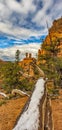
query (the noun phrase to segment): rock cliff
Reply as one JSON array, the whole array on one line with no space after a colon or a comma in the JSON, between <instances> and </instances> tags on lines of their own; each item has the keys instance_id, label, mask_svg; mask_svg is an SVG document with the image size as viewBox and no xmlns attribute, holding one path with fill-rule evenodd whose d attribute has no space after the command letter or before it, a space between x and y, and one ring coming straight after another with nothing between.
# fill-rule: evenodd
<instances>
[{"instance_id":1,"label":"rock cliff","mask_svg":"<svg viewBox=\"0 0 62 130\"><path fill-rule=\"evenodd\" d=\"M60 49L60 53L59 51L58 56L62 56L62 16L60 19L56 20L54 20L51 28L49 29L48 30L48 34L45 39L42 45L41 49L38 50L38 56L42 55L46 53L44 49L44 47L48 46L47 45L51 46L52 42L56 41L57 42L58 41L59 42L59 46L58 46Z\"/></svg>"}]
</instances>

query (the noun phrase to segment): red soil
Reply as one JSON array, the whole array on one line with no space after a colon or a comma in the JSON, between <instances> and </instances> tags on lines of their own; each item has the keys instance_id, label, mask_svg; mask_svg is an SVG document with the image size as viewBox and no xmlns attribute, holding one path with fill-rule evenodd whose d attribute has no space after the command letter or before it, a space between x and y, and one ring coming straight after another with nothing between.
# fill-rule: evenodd
<instances>
[{"instance_id":1,"label":"red soil","mask_svg":"<svg viewBox=\"0 0 62 130\"><path fill-rule=\"evenodd\" d=\"M0 130L12 130L13 127L17 118L22 110L22 109L28 98L26 95L25 97L17 99L13 99L6 102L8 103L2 105L1 107L0 105Z\"/></svg>"},{"instance_id":2,"label":"red soil","mask_svg":"<svg viewBox=\"0 0 62 130\"><path fill-rule=\"evenodd\" d=\"M58 99L52 100L52 106L53 116L54 126L54 130L62 130L62 94L60 94L60 97Z\"/></svg>"}]
</instances>

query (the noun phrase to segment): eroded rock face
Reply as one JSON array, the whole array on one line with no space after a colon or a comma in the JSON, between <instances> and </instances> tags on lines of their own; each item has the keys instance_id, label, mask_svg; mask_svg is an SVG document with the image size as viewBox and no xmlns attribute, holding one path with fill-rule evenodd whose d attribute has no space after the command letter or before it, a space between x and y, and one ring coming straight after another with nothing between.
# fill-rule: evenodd
<instances>
[{"instance_id":1,"label":"eroded rock face","mask_svg":"<svg viewBox=\"0 0 62 130\"><path fill-rule=\"evenodd\" d=\"M44 41L44 44L42 45L42 49L38 50L38 54L39 56L45 54L46 53L44 49L43 48L48 45L49 45L54 41L55 41L59 40L59 44L60 43L58 47L60 48L60 53L59 51L58 56L62 56L62 16L60 19L56 20L55 19L52 26L49 30L49 33L46 37Z\"/></svg>"},{"instance_id":2,"label":"eroded rock face","mask_svg":"<svg viewBox=\"0 0 62 130\"><path fill-rule=\"evenodd\" d=\"M23 68L25 76L26 74L32 76L30 77L34 77L34 72L33 65L32 65L34 61L36 64L36 60L33 56L32 58L32 54L27 52L24 59L23 60L19 62L19 65Z\"/></svg>"}]
</instances>

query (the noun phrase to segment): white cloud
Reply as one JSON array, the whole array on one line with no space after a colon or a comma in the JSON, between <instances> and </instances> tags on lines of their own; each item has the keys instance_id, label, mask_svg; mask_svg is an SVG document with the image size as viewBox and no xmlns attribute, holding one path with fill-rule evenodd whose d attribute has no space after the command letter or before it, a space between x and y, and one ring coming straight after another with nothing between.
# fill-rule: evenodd
<instances>
[{"instance_id":1,"label":"white cloud","mask_svg":"<svg viewBox=\"0 0 62 130\"><path fill-rule=\"evenodd\" d=\"M62 1L60 4L58 3L55 4L51 10L50 17L54 18L55 19L60 18L62 15Z\"/></svg>"},{"instance_id":2,"label":"white cloud","mask_svg":"<svg viewBox=\"0 0 62 130\"><path fill-rule=\"evenodd\" d=\"M3 33L7 33L15 36L21 36L21 37L25 36L23 37L37 34L40 33L35 30L33 32L33 30L20 27L18 27L18 24L15 28L12 22L10 21L9 20L9 19L11 15L14 11L22 14L20 19L19 22L19 23L24 22L22 23L26 22L25 19L27 16L30 10L32 14L33 10L35 12L36 11L36 7L33 3L33 0L29 0L25 1L27 0L23 0L19 3L15 1L17 0L5 0L5 2L2 0L1 0L0 5L0 31L5 32ZM16 20L17 19L16 16L12 19L14 20L15 19ZM40 22L40 19L37 20ZM38 16L40 16L39 14ZM37 14L36 15L37 17Z\"/></svg>"},{"instance_id":3,"label":"white cloud","mask_svg":"<svg viewBox=\"0 0 62 130\"><path fill-rule=\"evenodd\" d=\"M26 0L28 1L24 0L23 0L19 3L15 0L6 0L6 3L9 9L10 9L17 12L26 14L30 11L32 11L32 12L36 10L35 4L34 6L32 2L34 1L32 0Z\"/></svg>"},{"instance_id":4,"label":"white cloud","mask_svg":"<svg viewBox=\"0 0 62 130\"><path fill-rule=\"evenodd\" d=\"M32 35L32 31L28 29L18 26L19 25L14 26L15 22L13 25L13 21L16 21L17 19L16 15L13 17L10 16L15 12L16 13L20 13L18 14L19 16L20 17L18 23L19 21L19 24L26 22L25 19L30 11L33 12L37 9L36 8L34 4L33 6L33 0L27 0L27 3L25 0L21 0L23 1L19 3L15 0L4 0L6 1L1 0L0 3L0 31L4 33L10 34L10 35L23 37L24 35L24 37L28 35L28 37L31 33ZM34 32L35 34L35 31Z\"/></svg>"},{"instance_id":5,"label":"white cloud","mask_svg":"<svg viewBox=\"0 0 62 130\"><path fill-rule=\"evenodd\" d=\"M5 21L3 22L7 21L12 12L13 11L9 11L11 10L6 6L5 2L3 2L1 3L0 1L0 21Z\"/></svg>"},{"instance_id":6,"label":"white cloud","mask_svg":"<svg viewBox=\"0 0 62 130\"><path fill-rule=\"evenodd\" d=\"M34 19L31 20L37 24L38 27L38 25L42 26L46 28L46 19L48 21L49 27L50 27L54 19L61 17L62 13L62 3L60 0L58 4L57 0L55 4L54 1L55 0L47 0L49 1L45 0L41 1L43 2L43 8L40 9L35 16ZM51 11L47 13L47 10L49 10Z\"/></svg>"},{"instance_id":7,"label":"white cloud","mask_svg":"<svg viewBox=\"0 0 62 130\"><path fill-rule=\"evenodd\" d=\"M24 58L25 57L25 53L28 52L28 53L32 53L32 56L36 57L36 55L38 51L39 47L40 49L40 44L38 43L29 43L31 44L26 44L19 46L14 46L9 48L1 49L0 50L0 59L5 58L3 57L8 57L9 60L14 60L15 58L15 53L18 48L20 51L20 60Z\"/></svg>"},{"instance_id":8,"label":"white cloud","mask_svg":"<svg viewBox=\"0 0 62 130\"><path fill-rule=\"evenodd\" d=\"M43 0L43 6L42 11L44 12L49 8L51 8L54 0L48 0L48 3L47 0Z\"/></svg>"},{"instance_id":9,"label":"white cloud","mask_svg":"<svg viewBox=\"0 0 62 130\"><path fill-rule=\"evenodd\" d=\"M1 32L9 34L20 38L21 35L21 37L25 36L23 37L30 36L31 33L32 35L32 31L28 29L16 27L15 29L12 25L12 24L0 22L0 30Z\"/></svg>"},{"instance_id":10,"label":"white cloud","mask_svg":"<svg viewBox=\"0 0 62 130\"><path fill-rule=\"evenodd\" d=\"M45 0L43 0L43 8L40 9L35 16L33 20L35 22L36 22L37 25L41 24L40 25L45 27L47 17L49 20L50 20L46 13L47 9L52 7L53 1L54 0L49 0L48 2Z\"/></svg>"},{"instance_id":11,"label":"white cloud","mask_svg":"<svg viewBox=\"0 0 62 130\"><path fill-rule=\"evenodd\" d=\"M7 34L15 36L17 38L21 39L22 38L26 38L32 36L34 36L43 35L47 33L47 29L46 29L41 32L42 31L37 31L29 29L16 27L16 28L11 25L13 24L9 23L6 23L0 22L0 31L4 33L8 33Z\"/></svg>"},{"instance_id":12,"label":"white cloud","mask_svg":"<svg viewBox=\"0 0 62 130\"><path fill-rule=\"evenodd\" d=\"M42 1L43 5L43 6L40 10L36 10L37 6L38 5L34 5L34 0L21 0L21 2L17 2L16 0L0 0L0 31L5 33L10 34L17 37L26 37L34 35L37 35L41 33L41 35L44 31L46 34L45 30L47 30L46 27L46 19L48 22L50 27L51 25L51 24L54 18L57 18L61 16L62 12L62 3L61 1L54 3L54 0L40 0L38 1ZM28 13L29 14L30 11L32 15L33 15L34 12L34 16L32 16L31 17L31 21L35 23L37 27L41 27L40 28L39 32L36 28L34 29L33 30L31 26L30 29L27 29L25 25L24 29L22 26L22 23L26 25L27 24L31 25L30 24L29 19ZM18 21L20 25L19 27L18 23L15 27L15 21L17 21L16 12L19 16L19 20ZM49 8L50 10L50 11L48 14L47 11ZM28 16L28 24L26 20L26 19ZM15 12L14 16L11 15ZM33 25L34 27L34 24ZM41 28L42 27L44 28Z\"/></svg>"}]
</instances>

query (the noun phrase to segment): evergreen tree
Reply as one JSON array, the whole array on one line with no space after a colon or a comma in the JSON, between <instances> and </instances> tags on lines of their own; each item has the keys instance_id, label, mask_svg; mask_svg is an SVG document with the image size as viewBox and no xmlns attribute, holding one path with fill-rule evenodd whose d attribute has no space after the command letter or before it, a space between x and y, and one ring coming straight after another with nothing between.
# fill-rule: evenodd
<instances>
[{"instance_id":1,"label":"evergreen tree","mask_svg":"<svg viewBox=\"0 0 62 130\"><path fill-rule=\"evenodd\" d=\"M19 50L17 50L15 56L16 60L15 58L15 62L8 62L4 69L4 82L5 88L8 90L12 90L10 89L16 88L20 86L20 69L21 69L18 63L19 61L19 54L20 54Z\"/></svg>"},{"instance_id":2,"label":"evergreen tree","mask_svg":"<svg viewBox=\"0 0 62 130\"><path fill-rule=\"evenodd\" d=\"M15 59L16 63L18 63L20 59L19 60L20 52L21 51L17 50L15 55Z\"/></svg>"}]
</instances>

